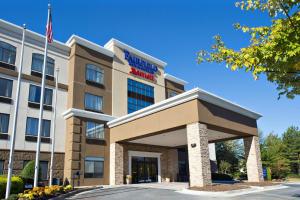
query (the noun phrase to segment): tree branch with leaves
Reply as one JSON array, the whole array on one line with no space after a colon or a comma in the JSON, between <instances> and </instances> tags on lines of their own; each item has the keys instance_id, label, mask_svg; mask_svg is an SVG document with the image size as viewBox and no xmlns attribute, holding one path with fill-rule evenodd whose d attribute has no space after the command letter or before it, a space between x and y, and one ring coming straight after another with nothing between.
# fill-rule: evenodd
<instances>
[{"instance_id":1,"label":"tree branch with leaves","mask_svg":"<svg viewBox=\"0 0 300 200\"><path fill-rule=\"evenodd\" d=\"M295 96L300 94L300 0L250 0L238 2L235 5L243 10L259 10L263 12L268 12L269 16L272 17L272 22L270 26L265 26L253 27L243 26L238 23L234 25L235 29L244 32L250 36L250 44L247 46L237 50L227 47L221 37L218 35L214 37L215 42L210 52L203 50L199 51L198 56L198 62L201 63L206 61L208 62L225 63L227 67L234 71L241 69L252 73L254 79L258 79L261 74L266 74L268 81L276 83L279 96L285 95L289 98L294 98Z\"/></svg>"}]
</instances>

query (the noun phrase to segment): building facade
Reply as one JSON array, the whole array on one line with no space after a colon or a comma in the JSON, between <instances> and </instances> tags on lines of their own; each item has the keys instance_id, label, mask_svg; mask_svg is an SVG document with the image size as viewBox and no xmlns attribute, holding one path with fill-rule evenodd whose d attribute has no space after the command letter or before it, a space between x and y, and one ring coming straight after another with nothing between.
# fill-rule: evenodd
<instances>
[{"instance_id":1,"label":"building facade","mask_svg":"<svg viewBox=\"0 0 300 200\"><path fill-rule=\"evenodd\" d=\"M55 69L59 68L58 84L59 82L56 127L54 177L63 180L67 180L77 185L124 184L126 176L131 176L133 183L172 181L189 181L192 186L202 186L211 183L211 172L216 170L214 143L220 141L243 138L247 157L248 178L252 181L262 181L262 174L256 122L260 115L200 89L185 91L186 82L165 72L166 63L118 40L112 39L102 46L73 34L66 43L55 41L49 45L47 64L47 81L45 95L40 165L43 172L42 179L47 181L50 161L51 131L54 125L52 117L54 108L52 103L55 80ZM14 162L14 173L17 174L29 160L33 160L35 155L41 76L41 70L44 36L27 30L25 45L22 77L20 109L17 124L16 151ZM0 173L6 173L7 169L17 76L19 64L22 28L0 19L0 167Z\"/></svg>"}]
</instances>

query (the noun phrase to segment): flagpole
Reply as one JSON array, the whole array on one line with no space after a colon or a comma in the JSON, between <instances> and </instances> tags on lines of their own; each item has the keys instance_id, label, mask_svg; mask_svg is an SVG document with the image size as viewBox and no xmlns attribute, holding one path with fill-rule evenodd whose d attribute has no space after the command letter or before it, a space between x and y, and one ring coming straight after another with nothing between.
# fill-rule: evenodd
<instances>
[{"instance_id":1,"label":"flagpole","mask_svg":"<svg viewBox=\"0 0 300 200\"><path fill-rule=\"evenodd\" d=\"M11 181L13 169L14 147L15 149L15 138L17 126L17 121L19 105L20 90L22 73L23 61L24 46L25 40L26 29L26 25L25 24L23 25L22 42L21 51L19 69L18 78L17 82L16 97L14 113L13 124L12 137L11 135L10 153L9 158L8 169L7 182L5 199L9 198L11 186Z\"/></svg>"},{"instance_id":2,"label":"flagpole","mask_svg":"<svg viewBox=\"0 0 300 200\"><path fill-rule=\"evenodd\" d=\"M54 105L53 120L52 137L52 142L51 153L50 170L49 186L52 186L53 172L53 166L54 156L55 142L56 120L56 107L57 101L58 85L58 80L59 68L56 68L56 76L55 93Z\"/></svg>"},{"instance_id":3,"label":"flagpole","mask_svg":"<svg viewBox=\"0 0 300 200\"><path fill-rule=\"evenodd\" d=\"M46 33L45 42L44 58L43 62L42 81L41 89L40 106L39 118L38 125L38 132L36 150L35 166L34 183L34 187L38 187L39 169L39 164L40 148L41 134L42 130L43 118L43 107L44 101L45 83L45 79L46 73L45 75L46 70L47 58L48 40L48 36ZM48 4L48 8L47 27L48 25L50 16L51 8L50 4Z\"/></svg>"}]
</instances>

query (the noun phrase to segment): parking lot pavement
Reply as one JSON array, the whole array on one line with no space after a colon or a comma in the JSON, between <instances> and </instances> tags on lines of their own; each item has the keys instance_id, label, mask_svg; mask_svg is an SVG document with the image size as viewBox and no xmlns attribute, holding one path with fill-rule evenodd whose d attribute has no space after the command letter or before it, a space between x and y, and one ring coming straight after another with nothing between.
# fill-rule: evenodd
<instances>
[{"instance_id":1,"label":"parking lot pavement","mask_svg":"<svg viewBox=\"0 0 300 200\"><path fill-rule=\"evenodd\" d=\"M173 190L153 188L142 187L128 186L113 187L111 188L97 189L90 191L81 193L74 196L68 199L85 200L92 200L96 199L107 200L118 200L122 199L127 200L154 200L152 199L163 200L197 200L201 199L206 200L230 199L239 200L284 200L300 200L300 184L288 185L288 188L276 190L259 192L233 197L228 198L220 197L221 198L201 196L182 194L177 192Z\"/></svg>"}]
</instances>

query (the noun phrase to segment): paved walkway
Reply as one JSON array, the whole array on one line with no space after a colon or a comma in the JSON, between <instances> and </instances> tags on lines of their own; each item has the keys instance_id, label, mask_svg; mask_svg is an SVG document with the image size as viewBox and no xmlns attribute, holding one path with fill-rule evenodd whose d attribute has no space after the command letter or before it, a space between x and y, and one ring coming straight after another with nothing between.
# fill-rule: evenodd
<instances>
[{"instance_id":1,"label":"paved walkway","mask_svg":"<svg viewBox=\"0 0 300 200\"><path fill-rule=\"evenodd\" d=\"M81 193L74 196L68 199L85 200L94 200L98 199L105 200L123 200L121 199L130 200L152 200L154 199L161 200L218 200L253 200L253 199L258 200L300 200L300 184L287 185L290 187L283 189L269 191L265 191L237 196L233 197L218 197L200 196L178 193L175 188L179 188L185 185L175 184L170 184L169 189L165 188L159 188L158 184L150 184L148 188L146 184L136 186L138 185L126 185L120 186L106 187L102 189L97 189L90 191Z\"/></svg>"}]
</instances>

